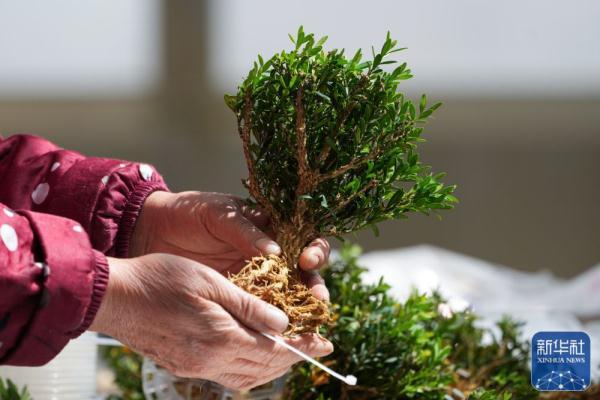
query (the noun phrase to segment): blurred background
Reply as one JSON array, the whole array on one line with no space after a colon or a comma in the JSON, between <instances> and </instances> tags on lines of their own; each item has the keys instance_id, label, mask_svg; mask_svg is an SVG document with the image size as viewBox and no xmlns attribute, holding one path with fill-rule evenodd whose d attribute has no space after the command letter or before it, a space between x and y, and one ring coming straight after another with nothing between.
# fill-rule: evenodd
<instances>
[{"instance_id":1,"label":"blurred background","mask_svg":"<svg viewBox=\"0 0 600 400\"><path fill-rule=\"evenodd\" d=\"M246 195L239 180L247 175L233 116L223 103L223 93L233 91L260 52L264 57L291 45L287 36L303 24L308 32L329 36L329 46L353 50L380 46L388 29L408 50L397 56L410 64L415 77L400 88L415 99L422 93L445 104L425 131L428 141L421 148L424 161L439 171L448 171L447 183L457 183L460 204L440 220L416 215L407 220L383 223L379 239L368 232L358 234L358 241L368 250L428 243L523 270L550 270L561 276L572 276L600 261L600 1L549 2L545 0L490 2L468 0L416 2L339 0L335 1L219 0L121 0L115 3L98 0L0 1L0 135L27 133L42 135L62 146L91 155L145 161L154 164L174 190L194 189Z\"/></svg>"}]
</instances>

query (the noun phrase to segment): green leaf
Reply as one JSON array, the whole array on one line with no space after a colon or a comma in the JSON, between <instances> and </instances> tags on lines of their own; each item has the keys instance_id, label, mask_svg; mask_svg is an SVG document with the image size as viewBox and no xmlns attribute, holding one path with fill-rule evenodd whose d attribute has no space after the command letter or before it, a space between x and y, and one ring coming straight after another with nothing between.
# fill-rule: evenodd
<instances>
[{"instance_id":1,"label":"green leaf","mask_svg":"<svg viewBox=\"0 0 600 400\"><path fill-rule=\"evenodd\" d=\"M315 91L315 94L320 97L324 99L328 102L330 103L331 102L331 98L323 93L319 91Z\"/></svg>"},{"instance_id":2,"label":"green leaf","mask_svg":"<svg viewBox=\"0 0 600 400\"><path fill-rule=\"evenodd\" d=\"M329 207L327 200L325 196L326 195L321 195L321 202L320 204L322 208L328 209Z\"/></svg>"},{"instance_id":3,"label":"green leaf","mask_svg":"<svg viewBox=\"0 0 600 400\"><path fill-rule=\"evenodd\" d=\"M324 43L328 40L328 36L324 36L316 43L316 47L322 47Z\"/></svg>"},{"instance_id":4,"label":"green leaf","mask_svg":"<svg viewBox=\"0 0 600 400\"><path fill-rule=\"evenodd\" d=\"M419 113L422 115L426 107L427 99L425 94L424 93L421 97L419 105Z\"/></svg>"},{"instance_id":5,"label":"green leaf","mask_svg":"<svg viewBox=\"0 0 600 400\"><path fill-rule=\"evenodd\" d=\"M226 104L232 111L237 112L237 107L236 105L237 101L237 97L230 95L225 94L224 96L224 100Z\"/></svg>"}]
</instances>

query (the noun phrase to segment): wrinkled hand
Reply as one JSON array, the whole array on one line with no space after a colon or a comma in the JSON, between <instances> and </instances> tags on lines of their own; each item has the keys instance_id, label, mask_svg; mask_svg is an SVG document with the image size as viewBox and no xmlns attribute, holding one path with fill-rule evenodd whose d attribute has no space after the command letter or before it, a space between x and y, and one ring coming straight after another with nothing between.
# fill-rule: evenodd
<instances>
[{"instance_id":1,"label":"wrinkled hand","mask_svg":"<svg viewBox=\"0 0 600 400\"><path fill-rule=\"evenodd\" d=\"M282 250L272 239L269 216L259 210L251 208L240 198L228 194L205 192L184 192L178 193L156 192L151 194L145 202L131 241L130 255L135 256L159 252L174 254L192 259L214 268L223 273L237 273L249 258L262 254L279 254ZM328 241L318 238L303 250L299 260L305 282L317 297L328 300L329 294L322 279L318 274L318 269L327 263L330 249Z\"/></svg>"},{"instance_id":2,"label":"wrinkled hand","mask_svg":"<svg viewBox=\"0 0 600 400\"><path fill-rule=\"evenodd\" d=\"M300 358L278 344L272 342L256 332L280 333L286 328L288 321L283 312L240 289L214 270L188 259L166 254L153 254L135 259L109 259L111 270L108 289L91 329L113 336L132 349L150 357L158 364L179 376L207 379L236 390L246 390L270 381L282 375ZM333 350L332 344L313 334L287 340L290 344L313 356L324 356Z\"/></svg>"}]
</instances>

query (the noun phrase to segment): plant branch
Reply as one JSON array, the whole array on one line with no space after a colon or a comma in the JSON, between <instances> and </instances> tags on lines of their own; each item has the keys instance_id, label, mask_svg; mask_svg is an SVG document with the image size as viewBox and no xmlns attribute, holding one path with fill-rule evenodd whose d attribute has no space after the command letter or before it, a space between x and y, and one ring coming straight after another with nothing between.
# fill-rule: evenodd
<instances>
[{"instance_id":1,"label":"plant branch","mask_svg":"<svg viewBox=\"0 0 600 400\"><path fill-rule=\"evenodd\" d=\"M355 101L350 101L340 116L333 131L331 135L331 139L335 141L336 138L341 128L348 118L358 103ZM331 147L326 141L318 157L317 161L318 164L322 164L326 160L329 155ZM369 81L367 75L362 75L360 79L359 83L355 89L351 92L350 98L356 94L359 90L363 88L365 84Z\"/></svg>"},{"instance_id":2,"label":"plant branch","mask_svg":"<svg viewBox=\"0 0 600 400\"><path fill-rule=\"evenodd\" d=\"M366 156L355 158L350 162L328 173L323 174L318 177L318 184L322 183L329 180L334 179L344 174L349 171L354 169L369 161L376 159L380 155L382 151L379 147L375 147Z\"/></svg>"},{"instance_id":3,"label":"plant branch","mask_svg":"<svg viewBox=\"0 0 600 400\"><path fill-rule=\"evenodd\" d=\"M261 190L257 181L257 176L255 172L254 163L250 149L252 125L251 115L252 113L252 100L250 91L248 89L244 98L244 105L241 118L238 117L238 131L242 141L244 154L249 174L247 185L250 193L256 200L271 216L274 221L279 221L279 213L277 213L272 203L264 195Z\"/></svg>"},{"instance_id":4,"label":"plant branch","mask_svg":"<svg viewBox=\"0 0 600 400\"><path fill-rule=\"evenodd\" d=\"M357 198L361 196L371 189L376 187L378 182L375 178L359 190L348 197L342 202L337 205L331 212L332 216L342 211Z\"/></svg>"}]
</instances>

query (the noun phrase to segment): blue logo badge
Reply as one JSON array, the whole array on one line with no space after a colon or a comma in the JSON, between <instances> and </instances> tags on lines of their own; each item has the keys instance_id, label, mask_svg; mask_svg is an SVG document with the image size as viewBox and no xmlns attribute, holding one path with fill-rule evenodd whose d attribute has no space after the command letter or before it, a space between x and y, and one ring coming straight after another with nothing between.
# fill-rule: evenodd
<instances>
[{"instance_id":1,"label":"blue logo badge","mask_svg":"<svg viewBox=\"0 0 600 400\"><path fill-rule=\"evenodd\" d=\"M532 361L531 370L531 383L538 391L583 391L589 386L591 374L590 361L591 356L590 349L590 337L584 332L538 332L532 337L531 356Z\"/></svg>"}]
</instances>

